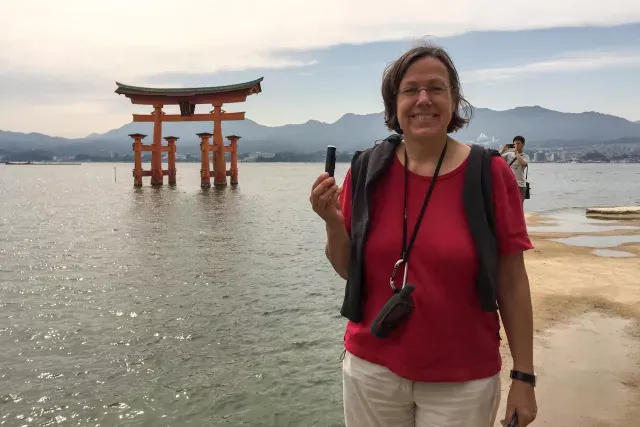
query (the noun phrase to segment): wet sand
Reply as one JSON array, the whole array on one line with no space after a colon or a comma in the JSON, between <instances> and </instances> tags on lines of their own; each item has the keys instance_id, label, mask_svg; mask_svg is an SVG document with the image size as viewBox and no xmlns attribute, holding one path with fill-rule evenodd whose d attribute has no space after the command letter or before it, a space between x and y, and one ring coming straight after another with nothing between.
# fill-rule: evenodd
<instances>
[{"instance_id":1,"label":"wet sand","mask_svg":"<svg viewBox=\"0 0 640 427\"><path fill-rule=\"evenodd\" d=\"M640 221L601 221L612 229L604 230L595 223L590 232L588 224L594 221L585 217L584 224L579 216L571 226L559 227L552 233L547 227L534 231L538 226L562 225L563 221L528 213L527 222L535 249L526 253L526 265L530 280L534 311L535 340L534 361L538 375L536 394L539 410L535 426L625 426L640 425L640 330L640 243L626 243L619 246L601 246L607 250L624 251L631 256L601 256L597 248L567 245L550 239L585 236L633 236L637 240L640 236L640 229L617 229L616 226L640 226ZM512 365L506 338L503 332L503 397L498 419L502 419L510 382L508 372ZM572 228L579 228L580 232L567 232Z\"/></svg>"}]
</instances>

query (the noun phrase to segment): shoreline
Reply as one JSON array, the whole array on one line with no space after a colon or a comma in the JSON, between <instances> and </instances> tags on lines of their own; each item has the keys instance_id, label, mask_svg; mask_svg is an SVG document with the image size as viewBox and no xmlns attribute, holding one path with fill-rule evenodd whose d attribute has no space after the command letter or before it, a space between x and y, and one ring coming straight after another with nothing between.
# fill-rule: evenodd
<instances>
[{"instance_id":1,"label":"shoreline","mask_svg":"<svg viewBox=\"0 0 640 427\"><path fill-rule=\"evenodd\" d=\"M603 225L616 226L638 226L638 229L599 231L594 232L559 231L528 232L535 249L525 252L525 262L529 276L534 314L534 364L540 376L536 393L539 409L535 425L626 426L634 424L640 417L640 286L638 275L640 268L640 243L627 243L607 249L623 250L636 255L626 258L604 257L593 254L594 247L572 246L548 239L583 236L640 236L640 220L620 220L602 221ZM501 404L496 427L503 416L510 382L508 373L512 365L506 334L502 335L501 352L503 360ZM564 209L549 211L524 213L528 227L547 226L560 222L553 216ZM607 394L625 396L618 401L608 402L605 395L592 396L598 386L609 382ZM572 408L573 401L584 402L594 400L594 404ZM564 393L574 394L573 400L562 403ZM606 325L617 321L627 326L617 328ZM567 347L564 341L573 341L575 336L577 345ZM631 353L622 355L627 347L634 347ZM627 362L633 367L625 370L621 367ZM606 339L614 339L613 343L605 344ZM553 336L565 337L555 342ZM620 356L620 361L614 361L616 353ZM588 365L579 369L581 362ZM594 222L585 215L585 221Z\"/></svg>"}]
</instances>

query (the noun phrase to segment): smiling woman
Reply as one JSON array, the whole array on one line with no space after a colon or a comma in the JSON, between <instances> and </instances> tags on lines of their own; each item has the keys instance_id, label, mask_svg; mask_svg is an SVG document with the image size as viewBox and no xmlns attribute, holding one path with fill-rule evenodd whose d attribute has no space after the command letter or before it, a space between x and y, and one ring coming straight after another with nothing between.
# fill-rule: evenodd
<instances>
[{"instance_id":1,"label":"smiling woman","mask_svg":"<svg viewBox=\"0 0 640 427\"><path fill-rule=\"evenodd\" d=\"M450 119L446 124L448 133L457 131L470 122L473 110L471 106L463 96L459 77L451 58L444 50L437 48L432 48L430 54L425 49L412 49L387 69L382 86L382 95L385 106L385 122L388 128L401 134L406 132L400 122L415 105L424 89L432 102L446 111L445 117ZM409 124L405 119L404 127L410 132Z\"/></svg>"},{"instance_id":2,"label":"smiling woman","mask_svg":"<svg viewBox=\"0 0 640 427\"><path fill-rule=\"evenodd\" d=\"M310 199L313 209L326 222L326 254L335 271L348 282L341 313L349 319L344 337L343 398L346 426L410 426L493 427L500 399L499 307L514 359L513 380L504 415L508 423L517 414L519 427L527 426L535 417L537 410L534 393L532 309L522 251L532 248L526 229L517 183L507 164L498 156L485 156L491 179L492 207L495 214L495 233L479 243L470 234L468 211L462 192L472 169L467 167L472 149L448 135L464 127L472 117L472 107L463 97L458 74L449 55L441 47L429 45L413 48L388 67L383 76L382 90L386 126L398 134L355 156L341 188L336 185L334 178L322 173L313 184ZM482 253L479 244L487 244L489 254ZM470 180L480 182L482 176L471 176Z\"/></svg>"}]
</instances>

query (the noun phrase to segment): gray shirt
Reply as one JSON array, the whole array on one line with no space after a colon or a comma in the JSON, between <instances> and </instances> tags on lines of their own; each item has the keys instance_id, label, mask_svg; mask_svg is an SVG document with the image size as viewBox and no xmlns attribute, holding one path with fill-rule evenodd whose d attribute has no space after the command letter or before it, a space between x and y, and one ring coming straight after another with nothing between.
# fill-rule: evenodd
<instances>
[{"instance_id":1,"label":"gray shirt","mask_svg":"<svg viewBox=\"0 0 640 427\"><path fill-rule=\"evenodd\" d=\"M526 183L524 174L526 167L528 167L529 158L527 154L521 153L521 157L523 157L527 162L527 166L522 166L516 159L516 156L512 149L502 154L502 158L508 163L506 164L511 164L511 169L515 176L519 186L521 187L525 187Z\"/></svg>"}]
</instances>

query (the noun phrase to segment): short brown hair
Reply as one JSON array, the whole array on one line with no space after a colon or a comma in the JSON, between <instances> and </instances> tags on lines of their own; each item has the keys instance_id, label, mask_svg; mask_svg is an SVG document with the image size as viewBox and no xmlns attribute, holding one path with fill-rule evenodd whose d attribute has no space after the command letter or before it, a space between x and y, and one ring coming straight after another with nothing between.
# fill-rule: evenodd
<instances>
[{"instance_id":1,"label":"short brown hair","mask_svg":"<svg viewBox=\"0 0 640 427\"><path fill-rule=\"evenodd\" d=\"M524 147L525 144L525 138L523 136L519 135L518 135L513 138L513 142L520 141Z\"/></svg>"},{"instance_id":2,"label":"short brown hair","mask_svg":"<svg viewBox=\"0 0 640 427\"><path fill-rule=\"evenodd\" d=\"M451 120L447 127L447 133L455 132L469 123L473 115L473 107L463 96L458 73L448 53L441 47L431 44L424 44L408 51L386 68L383 74L381 90L385 109L385 123L389 130L395 131L399 134L403 133L397 117L397 94L401 80L409 68L415 61L427 57L432 57L441 61L445 66L448 72L450 80L449 84L453 92L455 107Z\"/></svg>"}]
</instances>

